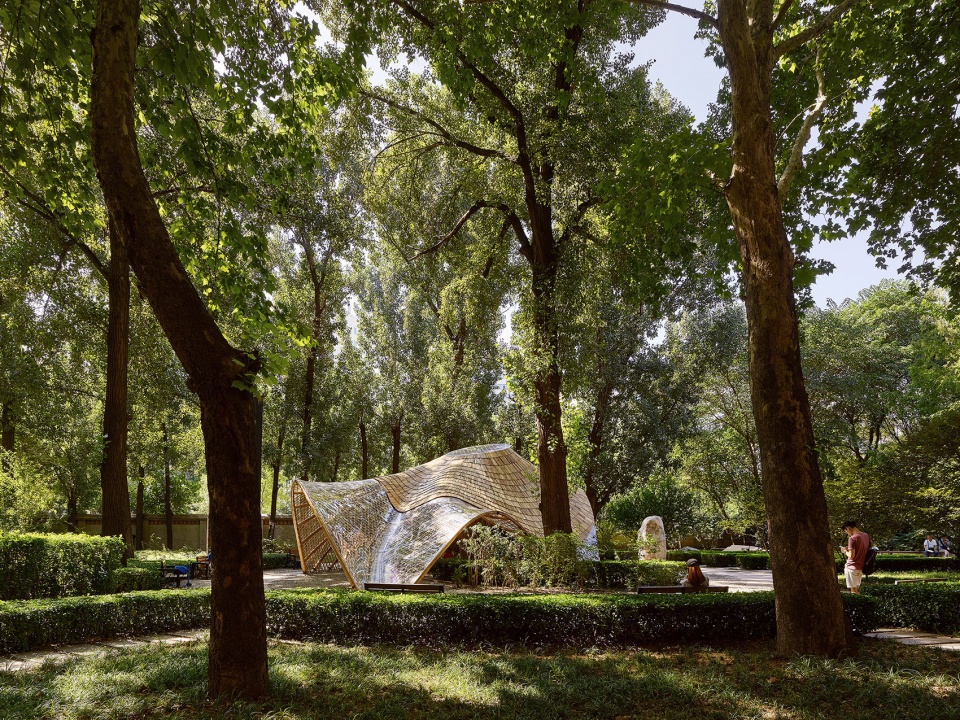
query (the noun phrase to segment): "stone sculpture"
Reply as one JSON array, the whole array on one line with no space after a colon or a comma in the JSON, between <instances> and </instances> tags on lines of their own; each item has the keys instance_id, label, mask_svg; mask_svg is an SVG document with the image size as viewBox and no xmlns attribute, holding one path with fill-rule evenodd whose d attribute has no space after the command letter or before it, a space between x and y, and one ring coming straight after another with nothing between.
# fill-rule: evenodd
<instances>
[{"instance_id":1,"label":"stone sculpture","mask_svg":"<svg viewBox=\"0 0 960 720\"><path fill-rule=\"evenodd\" d=\"M666 560L666 534L662 518L658 516L649 516L643 520L638 534L639 560Z\"/></svg>"}]
</instances>

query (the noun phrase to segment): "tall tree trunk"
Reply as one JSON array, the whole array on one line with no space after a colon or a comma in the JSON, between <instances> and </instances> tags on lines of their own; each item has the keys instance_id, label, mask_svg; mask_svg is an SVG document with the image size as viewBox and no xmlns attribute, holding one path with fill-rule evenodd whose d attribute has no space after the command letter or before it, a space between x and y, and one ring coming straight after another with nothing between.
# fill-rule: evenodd
<instances>
[{"instance_id":1,"label":"tall tree trunk","mask_svg":"<svg viewBox=\"0 0 960 720\"><path fill-rule=\"evenodd\" d=\"M272 464L272 487L270 517L268 528L268 538L272 540L275 536L275 530L277 511L277 506L279 487L279 480L283 447L286 433L286 422L283 422L278 433L277 452L276 460Z\"/></svg>"},{"instance_id":2,"label":"tall tree trunk","mask_svg":"<svg viewBox=\"0 0 960 720\"><path fill-rule=\"evenodd\" d=\"M136 527L135 550L143 550L145 546L145 540L144 536L146 527L145 517L144 513L145 499L145 468L141 463L139 470L136 499Z\"/></svg>"},{"instance_id":3,"label":"tall tree trunk","mask_svg":"<svg viewBox=\"0 0 960 720\"><path fill-rule=\"evenodd\" d=\"M93 155L108 211L143 291L199 397L206 456L210 510L209 531L216 567L212 584L208 680L208 694L258 698L268 693L268 678L261 546L260 475L256 462L256 424L254 395L239 386L258 368L250 356L235 349L226 341L193 285L171 241L143 172L136 143L134 80L140 9L138 0L99 0L93 38L93 73L90 114Z\"/></svg>"},{"instance_id":4,"label":"tall tree trunk","mask_svg":"<svg viewBox=\"0 0 960 720\"><path fill-rule=\"evenodd\" d=\"M566 460L567 452L562 427L561 385L562 381L559 363L559 339L555 303L555 293L559 258L552 225L552 209L548 206L528 202L531 212L532 248L530 260L532 269L533 319L534 325L536 362L539 368L534 384L536 403L535 413L538 430L538 457L541 492L541 511L545 534L572 531L570 515Z\"/></svg>"},{"instance_id":5,"label":"tall tree trunk","mask_svg":"<svg viewBox=\"0 0 960 720\"><path fill-rule=\"evenodd\" d=\"M173 514L171 492L171 475L170 470L169 447L170 439L167 424L162 423L163 441L164 477L164 500L166 535L166 549L173 549Z\"/></svg>"},{"instance_id":6,"label":"tall tree trunk","mask_svg":"<svg viewBox=\"0 0 960 720\"><path fill-rule=\"evenodd\" d=\"M392 444L392 472L397 474L400 470L401 430L402 426L403 414L402 411L391 426Z\"/></svg>"},{"instance_id":7,"label":"tall tree trunk","mask_svg":"<svg viewBox=\"0 0 960 720\"><path fill-rule=\"evenodd\" d=\"M10 463L6 453L12 454L15 449L15 423L13 413L12 403L8 401L4 401L0 407L0 447L4 452L2 463L2 469L6 472L10 471Z\"/></svg>"},{"instance_id":8,"label":"tall tree trunk","mask_svg":"<svg viewBox=\"0 0 960 720\"><path fill-rule=\"evenodd\" d=\"M301 480L306 481L308 477L310 437L312 422L312 408L314 396L316 365L319 354L319 347L323 315L326 307L326 299L323 291L333 247L332 242L322 260L321 268L317 266L312 243L308 241L303 243L305 257L308 264L314 296L314 313L312 327L312 341L307 360L304 399L303 422L303 431L301 447L302 467Z\"/></svg>"},{"instance_id":9,"label":"tall tree trunk","mask_svg":"<svg viewBox=\"0 0 960 720\"><path fill-rule=\"evenodd\" d=\"M367 436L365 423L362 419L359 423L359 428L361 444L361 479L368 479L368 456L369 458Z\"/></svg>"},{"instance_id":10,"label":"tall tree trunk","mask_svg":"<svg viewBox=\"0 0 960 720\"><path fill-rule=\"evenodd\" d=\"M78 500L76 490L75 488L71 488L68 494L67 515L67 523L70 531L75 533L78 532Z\"/></svg>"},{"instance_id":11,"label":"tall tree trunk","mask_svg":"<svg viewBox=\"0 0 960 720\"><path fill-rule=\"evenodd\" d=\"M103 424L104 446L101 468L102 514L102 536L122 536L126 546L124 558L132 557L133 551L131 532L129 493L127 483L127 438L129 418L127 406L128 349L129 345L129 266L126 249L114 224L111 220L109 228L111 258L107 276L109 303L107 341L107 369Z\"/></svg>"},{"instance_id":12,"label":"tall tree trunk","mask_svg":"<svg viewBox=\"0 0 960 720\"><path fill-rule=\"evenodd\" d=\"M752 405L758 434L776 601L778 649L785 654L838 655L852 643L851 631L841 604L829 534L826 505L814 442L808 399L802 375L793 284L794 255L788 243L775 178L775 147L770 106L770 87L773 64L771 3L754 3L755 17L748 17L745 0L719 0L719 30L731 80L733 133L733 171L724 190L741 253L748 323Z\"/></svg>"},{"instance_id":13,"label":"tall tree trunk","mask_svg":"<svg viewBox=\"0 0 960 720\"><path fill-rule=\"evenodd\" d=\"M341 451L337 450L335 454L334 463L331 479L331 482L337 482L341 457Z\"/></svg>"},{"instance_id":14,"label":"tall tree trunk","mask_svg":"<svg viewBox=\"0 0 960 720\"><path fill-rule=\"evenodd\" d=\"M585 491L595 518L608 500L607 494L600 492L596 485L596 472L603 449L604 429L608 406L613 392L613 383L607 382L599 390L595 401L594 418L588 438L589 453L585 465L584 479Z\"/></svg>"}]
</instances>

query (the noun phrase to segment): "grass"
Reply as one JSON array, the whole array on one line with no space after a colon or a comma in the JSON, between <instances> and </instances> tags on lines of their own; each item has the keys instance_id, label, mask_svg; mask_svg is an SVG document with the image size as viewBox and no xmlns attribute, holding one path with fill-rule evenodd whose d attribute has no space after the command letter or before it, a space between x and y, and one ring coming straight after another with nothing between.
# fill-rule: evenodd
<instances>
[{"instance_id":1,"label":"grass","mask_svg":"<svg viewBox=\"0 0 960 720\"><path fill-rule=\"evenodd\" d=\"M753 643L720 648L692 647L633 651L543 655L523 652L445 652L377 647L335 647L330 645L270 642L271 698L259 704L205 700L206 644L201 642L175 647L151 646L58 663L27 672L0 673L0 717L9 720L44 718L91 720L129 718L193 718L286 720L315 718L500 719L598 718L648 720L752 718L874 720L935 720L960 717L960 654L864 639L857 658L837 661L802 658L788 660L774 656L771 643Z\"/></svg>"}]
</instances>

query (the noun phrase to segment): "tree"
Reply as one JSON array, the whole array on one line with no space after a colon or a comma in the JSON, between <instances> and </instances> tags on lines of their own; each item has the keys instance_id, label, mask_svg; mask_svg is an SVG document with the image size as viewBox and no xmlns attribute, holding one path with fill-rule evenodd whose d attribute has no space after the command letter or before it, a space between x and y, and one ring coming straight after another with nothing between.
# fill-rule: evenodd
<instances>
[{"instance_id":1,"label":"tree","mask_svg":"<svg viewBox=\"0 0 960 720\"><path fill-rule=\"evenodd\" d=\"M800 114L803 120L787 145L778 147L772 104L775 74L790 55L817 41L858 2L849 0L831 6L817 1L716 0L717 15L657 0L636 0L640 3L696 17L720 48L720 61L728 72L731 164L728 177L715 180L726 202L738 247L749 332L751 395L763 471L765 505L771 541L771 561L777 598L777 644L781 652L835 656L850 646L852 638L839 598L821 473L817 460L809 403L802 376L794 283L796 254L787 237L783 208L803 160L803 151L827 101L821 84L815 101ZM801 579L793 570L802 564L807 569Z\"/></svg>"},{"instance_id":2,"label":"tree","mask_svg":"<svg viewBox=\"0 0 960 720\"><path fill-rule=\"evenodd\" d=\"M611 14L606 7L583 2L530 4L507 14L497 3L419 2L396 0L388 4L364 3L333 4L327 18L337 37L369 40L368 24L380 29L379 52L390 61L398 48L421 55L433 69L417 79L399 74L397 87L367 92L370 98L390 109L406 153L443 153L451 164L475 168L484 182L463 188L460 218L429 246L417 249L420 255L438 252L476 215L493 212L511 232L530 271L528 290L522 301L530 306L531 328L529 364L536 369L534 382L543 521L546 532L570 531L565 442L562 427L559 300L558 284L567 250L581 238L585 218L604 200L595 191L598 179L614 170L615 161L626 141L647 132L652 137L665 113L663 103L649 94L643 68L630 68L628 56L616 54L615 42L639 38L655 19L640 9Z\"/></svg>"}]
</instances>

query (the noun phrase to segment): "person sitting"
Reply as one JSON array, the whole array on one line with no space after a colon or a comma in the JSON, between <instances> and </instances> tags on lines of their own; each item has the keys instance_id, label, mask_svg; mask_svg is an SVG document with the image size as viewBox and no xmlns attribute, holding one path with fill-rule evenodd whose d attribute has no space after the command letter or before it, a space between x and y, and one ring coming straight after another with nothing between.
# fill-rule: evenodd
<instances>
[{"instance_id":1,"label":"person sitting","mask_svg":"<svg viewBox=\"0 0 960 720\"><path fill-rule=\"evenodd\" d=\"M709 579L701 572L700 563L697 559L693 558L687 561L687 575L681 584L685 587L705 587L709 586Z\"/></svg>"},{"instance_id":2,"label":"person sitting","mask_svg":"<svg viewBox=\"0 0 960 720\"><path fill-rule=\"evenodd\" d=\"M934 539L932 535L928 533L923 544L924 557L938 557L940 550L939 543Z\"/></svg>"},{"instance_id":3,"label":"person sitting","mask_svg":"<svg viewBox=\"0 0 960 720\"><path fill-rule=\"evenodd\" d=\"M949 557L950 555L951 545L949 539L945 536L940 537L939 545L941 554L945 557Z\"/></svg>"}]
</instances>

